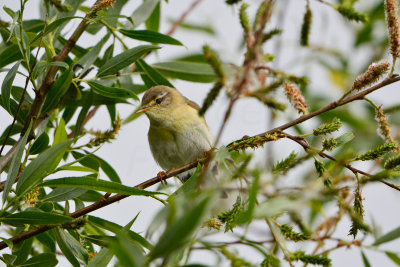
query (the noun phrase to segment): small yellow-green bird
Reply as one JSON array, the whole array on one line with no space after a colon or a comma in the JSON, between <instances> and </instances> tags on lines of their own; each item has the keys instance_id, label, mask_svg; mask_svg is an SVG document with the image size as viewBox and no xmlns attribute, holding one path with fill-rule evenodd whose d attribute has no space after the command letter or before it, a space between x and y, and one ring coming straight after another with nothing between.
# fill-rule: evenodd
<instances>
[{"instance_id":1,"label":"small yellow-green bird","mask_svg":"<svg viewBox=\"0 0 400 267\"><path fill-rule=\"evenodd\" d=\"M175 89L167 86L160 85L151 88L144 94L141 104L141 109L136 113L145 113L150 121L150 126L148 134L148 138L152 154L155 160L163 170L167 170L180 167L199 158L204 157L204 153L212 148L213 138L203 117L198 115L199 106L195 103L185 97ZM194 170L189 170L176 176L184 183L191 175Z\"/></svg>"}]
</instances>

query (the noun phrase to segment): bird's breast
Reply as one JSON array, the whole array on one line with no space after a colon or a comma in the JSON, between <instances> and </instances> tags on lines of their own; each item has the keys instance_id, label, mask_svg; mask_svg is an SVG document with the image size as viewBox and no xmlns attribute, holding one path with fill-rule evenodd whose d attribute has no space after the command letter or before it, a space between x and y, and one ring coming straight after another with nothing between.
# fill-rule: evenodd
<instances>
[{"instance_id":1,"label":"bird's breast","mask_svg":"<svg viewBox=\"0 0 400 267\"><path fill-rule=\"evenodd\" d=\"M176 168L193 161L203 156L204 152L211 148L211 136L205 123L193 123L193 120L191 124L178 123L171 127L166 128L160 127L150 127L148 135L150 147L154 158L161 167L165 170L172 168Z\"/></svg>"}]
</instances>

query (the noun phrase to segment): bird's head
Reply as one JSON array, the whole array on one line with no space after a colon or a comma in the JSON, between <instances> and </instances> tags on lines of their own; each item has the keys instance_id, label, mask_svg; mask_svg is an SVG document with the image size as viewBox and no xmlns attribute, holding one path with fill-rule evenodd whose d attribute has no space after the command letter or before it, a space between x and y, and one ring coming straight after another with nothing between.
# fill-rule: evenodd
<instances>
[{"instance_id":1,"label":"bird's head","mask_svg":"<svg viewBox=\"0 0 400 267\"><path fill-rule=\"evenodd\" d=\"M160 85L151 88L147 90L142 99L141 108L135 113L144 113L152 120L165 120L171 115L173 110L180 105L182 105L185 101L184 97L175 89L167 86Z\"/></svg>"}]
</instances>

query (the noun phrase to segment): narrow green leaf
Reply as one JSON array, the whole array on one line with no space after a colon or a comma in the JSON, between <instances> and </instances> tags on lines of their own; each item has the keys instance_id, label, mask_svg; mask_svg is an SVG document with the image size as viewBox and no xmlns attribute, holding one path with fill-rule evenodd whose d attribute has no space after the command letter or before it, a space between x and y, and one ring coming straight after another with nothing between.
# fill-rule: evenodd
<instances>
[{"instance_id":1,"label":"narrow green leaf","mask_svg":"<svg viewBox=\"0 0 400 267\"><path fill-rule=\"evenodd\" d=\"M139 106L132 111L132 112L123 122L124 125L129 123L130 122L134 121L136 119L142 115L142 113L136 113L141 107Z\"/></svg>"},{"instance_id":2,"label":"narrow green leaf","mask_svg":"<svg viewBox=\"0 0 400 267\"><path fill-rule=\"evenodd\" d=\"M79 200L85 202L95 202L102 198L103 196L104 195L96 191L90 190L89 190L82 195L78 197Z\"/></svg>"},{"instance_id":3,"label":"narrow green leaf","mask_svg":"<svg viewBox=\"0 0 400 267\"><path fill-rule=\"evenodd\" d=\"M136 100L140 99L131 91L127 89L122 88L112 87L106 86L96 82L88 81L87 84L97 93L106 97L113 98L132 98Z\"/></svg>"},{"instance_id":4,"label":"narrow green leaf","mask_svg":"<svg viewBox=\"0 0 400 267\"><path fill-rule=\"evenodd\" d=\"M74 74L72 70L68 69L61 74L58 79L54 82L50 88L45 101L43 105L42 112L42 113L46 113L55 108L60 101L61 97L67 92L71 84L72 80Z\"/></svg>"},{"instance_id":5,"label":"narrow green leaf","mask_svg":"<svg viewBox=\"0 0 400 267\"><path fill-rule=\"evenodd\" d=\"M208 24L202 24L188 23L184 22L179 24L179 28L188 30L191 32L198 31L196 32L207 34L211 36L215 36L216 34L216 32L214 28ZM177 21L173 19L169 19L170 24L173 24ZM203 60L204 60L204 57L205 56L201 55Z\"/></svg>"},{"instance_id":6,"label":"narrow green leaf","mask_svg":"<svg viewBox=\"0 0 400 267\"><path fill-rule=\"evenodd\" d=\"M69 21L73 19L84 19L84 18L76 16L71 16L69 17L63 17L58 19L54 21L48 25L47 26L43 34L43 31L36 35L38 36L30 42L33 43L40 38L46 36L48 33L53 32L60 26Z\"/></svg>"},{"instance_id":7,"label":"narrow green leaf","mask_svg":"<svg viewBox=\"0 0 400 267\"><path fill-rule=\"evenodd\" d=\"M237 223L242 224L251 221L254 210L257 200L257 194L259 186L259 182L260 178L259 174L257 175L255 175L253 182L250 189L249 196L249 202L247 210L239 215L238 220L237 218Z\"/></svg>"},{"instance_id":8,"label":"narrow green leaf","mask_svg":"<svg viewBox=\"0 0 400 267\"><path fill-rule=\"evenodd\" d=\"M19 67L20 63L21 62L17 62L10 70L5 77L2 84L1 91L1 98L3 106L9 113L11 113L10 104L11 90L13 82Z\"/></svg>"},{"instance_id":9,"label":"narrow green leaf","mask_svg":"<svg viewBox=\"0 0 400 267\"><path fill-rule=\"evenodd\" d=\"M117 238L115 236L101 235L85 235L84 238L88 241L96 245L103 247L109 247L111 242Z\"/></svg>"},{"instance_id":10,"label":"narrow green leaf","mask_svg":"<svg viewBox=\"0 0 400 267\"><path fill-rule=\"evenodd\" d=\"M73 218L66 216L58 214L45 212L35 211L21 211L23 212L16 213L0 218L0 221L7 224L15 226L23 226L24 224L43 225L55 225L70 222L74 219Z\"/></svg>"},{"instance_id":11,"label":"narrow green leaf","mask_svg":"<svg viewBox=\"0 0 400 267\"><path fill-rule=\"evenodd\" d=\"M100 166L100 165L99 161L95 158L94 159L93 154L84 154L76 151L72 151L72 155L78 162L84 166L92 169L98 171Z\"/></svg>"},{"instance_id":12,"label":"narrow green leaf","mask_svg":"<svg viewBox=\"0 0 400 267\"><path fill-rule=\"evenodd\" d=\"M96 159L97 159L100 164L100 167L104 172L110 179L110 180L114 182L121 183L121 180L119 176L115 170L111 165L101 158L93 154L92 156Z\"/></svg>"},{"instance_id":13,"label":"narrow green leaf","mask_svg":"<svg viewBox=\"0 0 400 267\"><path fill-rule=\"evenodd\" d=\"M253 218L266 219L277 215L281 213L289 210L296 209L297 205L299 205L299 204L285 197L281 197L279 198L273 198L261 203L254 209L254 213Z\"/></svg>"},{"instance_id":14,"label":"narrow green leaf","mask_svg":"<svg viewBox=\"0 0 400 267\"><path fill-rule=\"evenodd\" d=\"M99 227L114 233L119 233L123 228L123 227L117 224L103 219L98 217L93 216L89 215L88 218L89 222L90 222ZM144 247L148 249L152 249L153 247L147 240L137 233L133 231L129 230L128 233L132 239L136 240L136 241Z\"/></svg>"},{"instance_id":15,"label":"narrow green leaf","mask_svg":"<svg viewBox=\"0 0 400 267\"><path fill-rule=\"evenodd\" d=\"M125 231L121 231L117 236L116 240L112 242L110 248L119 261L120 265L124 267L139 267L144 266L144 262L145 258L142 251L136 242L129 238Z\"/></svg>"},{"instance_id":16,"label":"narrow green leaf","mask_svg":"<svg viewBox=\"0 0 400 267\"><path fill-rule=\"evenodd\" d=\"M104 248L104 247L89 261L88 267L107 267L113 256L113 255L108 248Z\"/></svg>"},{"instance_id":17,"label":"narrow green leaf","mask_svg":"<svg viewBox=\"0 0 400 267\"><path fill-rule=\"evenodd\" d=\"M23 56L20 51L18 45L14 44L7 46L3 51L0 52L0 68L2 68L11 63L21 59L23 58Z\"/></svg>"},{"instance_id":18,"label":"narrow green leaf","mask_svg":"<svg viewBox=\"0 0 400 267\"><path fill-rule=\"evenodd\" d=\"M165 62L157 63L152 65L156 70L169 77L189 81L205 83L209 83L217 81L218 79L214 71L211 66L207 63L177 61L175 62Z\"/></svg>"},{"instance_id":19,"label":"narrow green leaf","mask_svg":"<svg viewBox=\"0 0 400 267\"><path fill-rule=\"evenodd\" d=\"M28 32L32 32L36 33L40 31L44 26L45 22L43 20L37 19L33 19L31 20L27 20L23 21L23 28Z\"/></svg>"},{"instance_id":20,"label":"narrow green leaf","mask_svg":"<svg viewBox=\"0 0 400 267\"><path fill-rule=\"evenodd\" d=\"M154 9L150 16L146 21L145 23L146 27L147 30L156 31L154 32L159 32L160 21L161 11L161 3L159 2Z\"/></svg>"},{"instance_id":21,"label":"narrow green leaf","mask_svg":"<svg viewBox=\"0 0 400 267\"><path fill-rule=\"evenodd\" d=\"M93 98L95 94L94 95L93 90L89 90L88 95L85 102L84 102L81 110L76 121L75 125L74 134L74 138L77 138L81 133L82 129L81 129L86 116L93 104Z\"/></svg>"},{"instance_id":22,"label":"narrow green leaf","mask_svg":"<svg viewBox=\"0 0 400 267\"><path fill-rule=\"evenodd\" d=\"M86 189L78 188L66 187L62 187L64 188L56 188L47 195L40 200L43 202L47 201L54 202L60 202L69 200L80 196L87 191Z\"/></svg>"},{"instance_id":23,"label":"narrow green leaf","mask_svg":"<svg viewBox=\"0 0 400 267\"><path fill-rule=\"evenodd\" d=\"M146 1L145 1L135 10L131 16L132 19L134 23L134 24L135 29L137 27L148 19L153 12L153 11L158 3L159 3L159 0L148 0Z\"/></svg>"},{"instance_id":24,"label":"narrow green leaf","mask_svg":"<svg viewBox=\"0 0 400 267\"><path fill-rule=\"evenodd\" d=\"M56 61L54 62L50 62L50 63L46 61L39 61L36 65L33 72L32 77L36 78L44 72L47 70L45 69L51 66L57 66L66 70L70 69L69 68L69 65L65 62Z\"/></svg>"},{"instance_id":25,"label":"narrow green leaf","mask_svg":"<svg viewBox=\"0 0 400 267\"><path fill-rule=\"evenodd\" d=\"M189 179L173 193L173 194L169 197L174 196L181 194L186 194L192 192L197 188L199 180L199 178L202 173L202 169L201 164L198 164L195 171Z\"/></svg>"},{"instance_id":26,"label":"narrow green leaf","mask_svg":"<svg viewBox=\"0 0 400 267\"><path fill-rule=\"evenodd\" d=\"M17 249L15 245L14 248L15 251L16 249L16 254L15 252L12 254L16 255L16 258L14 262L13 260L13 266L21 264L26 261L31 252L32 248L33 238L25 240L22 243L17 246Z\"/></svg>"},{"instance_id":27,"label":"narrow green leaf","mask_svg":"<svg viewBox=\"0 0 400 267\"><path fill-rule=\"evenodd\" d=\"M56 251L56 242L54 236L50 233L52 232L44 232L34 237L45 247L45 251L49 251L55 253Z\"/></svg>"},{"instance_id":28,"label":"narrow green leaf","mask_svg":"<svg viewBox=\"0 0 400 267\"><path fill-rule=\"evenodd\" d=\"M31 124L30 124L22 139L21 140L16 149L16 151L11 163L7 177L6 183L4 189L2 198L3 204L5 203L13 185L16 179L21 163L21 161L25 146L29 135L31 130Z\"/></svg>"},{"instance_id":29,"label":"narrow green leaf","mask_svg":"<svg viewBox=\"0 0 400 267\"><path fill-rule=\"evenodd\" d=\"M164 194L165 193L149 191L133 188L134 187L125 186L119 183L108 181L98 179L90 177L66 177L68 178L63 178L48 180L43 182L40 186L57 187L75 187L93 190L105 192L122 194L127 195L139 195L148 196L160 194Z\"/></svg>"},{"instance_id":30,"label":"narrow green leaf","mask_svg":"<svg viewBox=\"0 0 400 267\"><path fill-rule=\"evenodd\" d=\"M106 62L99 70L97 74L97 77L101 77L114 74L120 70L128 66L137 60L146 53L155 49L159 49L160 47L152 45L141 45L125 51L115 56Z\"/></svg>"},{"instance_id":31,"label":"narrow green leaf","mask_svg":"<svg viewBox=\"0 0 400 267\"><path fill-rule=\"evenodd\" d=\"M88 168L90 167L80 166L73 166L65 165L67 166L62 166L58 168L57 167L57 171L66 171L83 172L88 172L98 174L98 171L96 169Z\"/></svg>"},{"instance_id":32,"label":"narrow green leaf","mask_svg":"<svg viewBox=\"0 0 400 267\"><path fill-rule=\"evenodd\" d=\"M17 86L12 86L11 93L12 98L19 101L21 98L24 91L24 88ZM33 102L33 100L29 94L24 94L24 101L23 99L22 105L30 106Z\"/></svg>"},{"instance_id":33,"label":"narrow green leaf","mask_svg":"<svg viewBox=\"0 0 400 267\"><path fill-rule=\"evenodd\" d=\"M74 239L70 234L61 229L58 229L58 228L53 230L58 245L63 254L74 267L80 267L80 263L77 259L78 256L83 258L87 255L87 251L83 249L79 242Z\"/></svg>"},{"instance_id":34,"label":"narrow green leaf","mask_svg":"<svg viewBox=\"0 0 400 267\"><path fill-rule=\"evenodd\" d=\"M55 132L54 137L53 145L59 144L59 143L67 141L68 138L67 135L65 124L64 120L61 118L58 126Z\"/></svg>"},{"instance_id":35,"label":"narrow green leaf","mask_svg":"<svg viewBox=\"0 0 400 267\"><path fill-rule=\"evenodd\" d=\"M4 253L3 255L2 253L3 258L3 262L7 264L8 265L12 266L15 261L17 257L18 256Z\"/></svg>"},{"instance_id":36,"label":"narrow green leaf","mask_svg":"<svg viewBox=\"0 0 400 267\"><path fill-rule=\"evenodd\" d=\"M204 216L206 212L208 204L210 200L208 197L201 201L201 202L191 209L187 211L184 215L167 228L160 238L158 242L150 253L149 257L153 259L167 255L168 255L172 252L178 248L183 246L188 240L198 226L203 222Z\"/></svg>"},{"instance_id":37,"label":"narrow green leaf","mask_svg":"<svg viewBox=\"0 0 400 267\"><path fill-rule=\"evenodd\" d=\"M11 250L13 249L14 244L11 240L1 237L0 238L0 239L4 241Z\"/></svg>"},{"instance_id":38,"label":"narrow green leaf","mask_svg":"<svg viewBox=\"0 0 400 267\"><path fill-rule=\"evenodd\" d=\"M385 253L393 262L399 266L400 266L400 257L395 253L388 251L385 252Z\"/></svg>"},{"instance_id":39,"label":"narrow green leaf","mask_svg":"<svg viewBox=\"0 0 400 267\"><path fill-rule=\"evenodd\" d=\"M378 238L373 244L373 246L377 246L382 244L385 243L392 241L398 238L400 238L400 227L399 227L395 229Z\"/></svg>"},{"instance_id":40,"label":"narrow green leaf","mask_svg":"<svg viewBox=\"0 0 400 267\"><path fill-rule=\"evenodd\" d=\"M179 41L167 35L162 34L157 32L146 30L130 30L120 29L119 32L120 32L124 35L132 39L149 42L154 43L164 44L168 44L182 46L183 44Z\"/></svg>"},{"instance_id":41,"label":"narrow green leaf","mask_svg":"<svg viewBox=\"0 0 400 267\"><path fill-rule=\"evenodd\" d=\"M144 75L142 75L142 78L145 83L148 87L151 87L157 85L166 85L172 87L174 87L162 74L155 69L148 65L144 60L140 59L136 61L137 70L144 73Z\"/></svg>"},{"instance_id":42,"label":"narrow green leaf","mask_svg":"<svg viewBox=\"0 0 400 267\"><path fill-rule=\"evenodd\" d=\"M44 266L49 267L56 266L58 263L58 261L54 253L43 253L32 257L20 265L17 266L26 267L42 267Z\"/></svg>"},{"instance_id":43,"label":"narrow green leaf","mask_svg":"<svg viewBox=\"0 0 400 267\"><path fill-rule=\"evenodd\" d=\"M81 74L80 76L86 72L94 63L99 56L100 53L102 48L105 43L109 38L110 34L107 34L105 37L100 40L100 42L94 46L82 57L78 60L77 64L79 64L83 66L83 68L80 72Z\"/></svg>"},{"instance_id":44,"label":"narrow green leaf","mask_svg":"<svg viewBox=\"0 0 400 267\"><path fill-rule=\"evenodd\" d=\"M353 133L351 132L347 133L346 133L336 138L337 144L338 147L344 145L346 143L351 141L355 137Z\"/></svg>"},{"instance_id":45,"label":"narrow green leaf","mask_svg":"<svg viewBox=\"0 0 400 267\"><path fill-rule=\"evenodd\" d=\"M371 265L368 260L368 259L364 253L365 252L361 251L361 254L363 262L365 267L371 267Z\"/></svg>"},{"instance_id":46,"label":"narrow green leaf","mask_svg":"<svg viewBox=\"0 0 400 267\"><path fill-rule=\"evenodd\" d=\"M16 192L18 196L24 194L34 187L46 176L52 172L61 159L59 156L64 154L65 150L69 147L73 140L69 140L51 147L41 154L30 163L22 172L16 188Z\"/></svg>"},{"instance_id":47,"label":"narrow green leaf","mask_svg":"<svg viewBox=\"0 0 400 267\"><path fill-rule=\"evenodd\" d=\"M114 43L112 43L106 50L104 53L102 60L101 59L102 65L104 64L112 58L114 50Z\"/></svg>"},{"instance_id":48,"label":"narrow green leaf","mask_svg":"<svg viewBox=\"0 0 400 267\"><path fill-rule=\"evenodd\" d=\"M35 155L40 153L43 151L48 148L49 142L50 141L49 137L46 133L42 133L35 141L29 151L30 156L31 155Z\"/></svg>"}]
</instances>

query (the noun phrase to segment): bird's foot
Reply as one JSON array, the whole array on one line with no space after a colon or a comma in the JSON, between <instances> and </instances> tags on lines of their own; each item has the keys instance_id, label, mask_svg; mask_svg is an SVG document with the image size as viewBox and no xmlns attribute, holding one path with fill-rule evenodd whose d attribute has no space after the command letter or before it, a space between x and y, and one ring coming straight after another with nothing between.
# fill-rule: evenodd
<instances>
[{"instance_id":1,"label":"bird's foot","mask_svg":"<svg viewBox=\"0 0 400 267\"><path fill-rule=\"evenodd\" d=\"M167 185L167 183L166 179L168 178L166 172L162 171L160 171L157 175L157 176L159 179L161 183L162 184Z\"/></svg>"},{"instance_id":2,"label":"bird's foot","mask_svg":"<svg viewBox=\"0 0 400 267\"><path fill-rule=\"evenodd\" d=\"M204 156L204 157L208 157L212 155L212 153L217 149L213 148L210 148L212 149L203 152Z\"/></svg>"}]
</instances>

